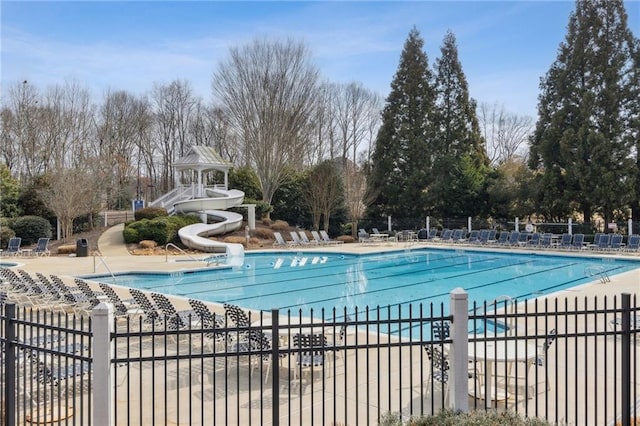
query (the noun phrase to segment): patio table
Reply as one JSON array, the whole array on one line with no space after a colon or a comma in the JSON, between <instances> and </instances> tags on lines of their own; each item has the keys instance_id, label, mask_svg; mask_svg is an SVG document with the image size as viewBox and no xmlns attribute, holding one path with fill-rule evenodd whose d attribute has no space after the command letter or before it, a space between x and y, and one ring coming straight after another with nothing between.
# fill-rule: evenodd
<instances>
[{"instance_id":1,"label":"patio table","mask_svg":"<svg viewBox=\"0 0 640 426\"><path fill-rule=\"evenodd\" d=\"M469 342L468 347L468 352L469 360L475 363L484 363L486 367L485 382L479 390L480 394L478 397L485 399L485 407L491 408L491 401L497 401L504 400L509 398L508 387L508 374L505 380L505 386L504 390L498 389L492 390L493 383L494 365L497 362L504 362L508 363L519 362L529 362L536 359L538 349L536 343L525 340L502 340L500 341L478 342ZM485 390L489 397L482 394Z\"/></svg>"}]
</instances>

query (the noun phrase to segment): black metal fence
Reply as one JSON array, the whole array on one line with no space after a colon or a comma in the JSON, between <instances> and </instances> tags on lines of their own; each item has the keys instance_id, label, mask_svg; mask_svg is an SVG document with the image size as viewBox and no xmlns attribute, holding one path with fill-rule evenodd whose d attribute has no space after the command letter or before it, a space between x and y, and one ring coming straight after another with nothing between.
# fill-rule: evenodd
<instances>
[{"instance_id":1,"label":"black metal fence","mask_svg":"<svg viewBox=\"0 0 640 426\"><path fill-rule=\"evenodd\" d=\"M602 298L546 299L518 303L507 298L479 306L468 306L464 291L453 291L450 306L392 306L354 312L266 312L250 314L250 326L239 326L226 317L223 325L184 322L179 329L171 319L155 321L142 317L114 317L107 305L98 305L90 318L5 306L2 315L2 380L3 424L30 424L47 421L62 424L222 424L227 425L276 424L368 425L381 423L388 413L396 413L404 419L433 413L447 406L465 411L491 409L516 411L527 417L540 417L555 424L598 425L630 424L630 419L638 416L640 310L635 296L621 295Z\"/></svg>"}]
</instances>

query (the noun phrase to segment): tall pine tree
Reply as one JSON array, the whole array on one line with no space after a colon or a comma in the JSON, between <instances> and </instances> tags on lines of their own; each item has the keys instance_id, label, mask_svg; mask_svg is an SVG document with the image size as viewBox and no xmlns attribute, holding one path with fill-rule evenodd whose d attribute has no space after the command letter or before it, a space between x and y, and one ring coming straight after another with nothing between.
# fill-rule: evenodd
<instances>
[{"instance_id":1,"label":"tall pine tree","mask_svg":"<svg viewBox=\"0 0 640 426\"><path fill-rule=\"evenodd\" d=\"M428 65L427 55L423 50L424 42L415 26L410 32L404 46L399 65L391 85L391 89L382 114L382 124L377 135L368 184L369 191L375 195L375 200L369 207L366 215L370 218L379 218L389 215L396 217L412 218L423 217L425 213L425 206L421 189L426 186L427 172L431 167L427 139L431 134L432 125L429 121L433 107L434 98L432 86L432 74Z\"/></svg>"},{"instance_id":2,"label":"tall pine tree","mask_svg":"<svg viewBox=\"0 0 640 426\"><path fill-rule=\"evenodd\" d=\"M444 38L440 57L436 62L436 122L435 137L429 150L432 155L433 164L428 189L428 201L436 215L443 217L475 216L483 212L485 203L485 183L490 170L476 112L476 102L469 96L468 84L459 59L455 36L449 31Z\"/></svg>"},{"instance_id":3,"label":"tall pine tree","mask_svg":"<svg viewBox=\"0 0 640 426\"><path fill-rule=\"evenodd\" d=\"M538 196L542 211L556 219L560 219L575 210L581 211L585 221L589 221L594 213L599 213L608 222L614 219L614 213L626 209L629 191L633 189L631 176L633 169L631 158L633 135L628 128L632 115L637 116L637 99L633 100L634 86L633 54L635 41L627 25L627 17L622 0L577 0L575 10L570 17L566 38L560 46L557 59L541 82L536 129L531 141L530 167L538 170L541 192Z\"/></svg>"}]
</instances>

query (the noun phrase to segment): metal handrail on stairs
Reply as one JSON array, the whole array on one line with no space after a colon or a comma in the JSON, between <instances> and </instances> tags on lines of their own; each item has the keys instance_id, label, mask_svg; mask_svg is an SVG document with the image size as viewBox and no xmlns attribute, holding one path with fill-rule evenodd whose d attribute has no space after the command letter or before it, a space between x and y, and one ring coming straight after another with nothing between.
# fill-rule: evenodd
<instances>
[{"instance_id":1,"label":"metal handrail on stairs","mask_svg":"<svg viewBox=\"0 0 640 426\"><path fill-rule=\"evenodd\" d=\"M110 269L101 253L98 251L94 251L93 254L93 272L95 273L97 272L96 265L96 258L98 258L102 264L112 277L113 281L117 284L117 279L115 275Z\"/></svg>"},{"instance_id":2,"label":"metal handrail on stairs","mask_svg":"<svg viewBox=\"0 0 640 426\"><path fill-rule=\"evenodd\" d=\"M168 247L172 247L176 249L182 253L186 255L191 259L195 261L202 261L202 259L197 259L192 256L176 245L172 243L167 243L165 246L165 262L168 263Z\"/></svg>"}]
</instances>

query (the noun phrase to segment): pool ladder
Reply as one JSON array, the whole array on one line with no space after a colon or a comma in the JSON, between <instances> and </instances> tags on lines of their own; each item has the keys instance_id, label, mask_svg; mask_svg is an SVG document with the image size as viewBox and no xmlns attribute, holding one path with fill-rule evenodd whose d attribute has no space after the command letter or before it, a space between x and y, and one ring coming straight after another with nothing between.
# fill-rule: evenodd
<instances>
[{"instance_id":1,"label":"pool ladder","mask_svg":"<svg viewBox=\"0 0 640 426\"><path fill-rule=\"evenodd\" d=\"M607 283L611 281L607 271L604 267L600 266L590 266L585 268L585 274L590 277L598 277L601 283Z\"/></svg>"}]
</instances>

